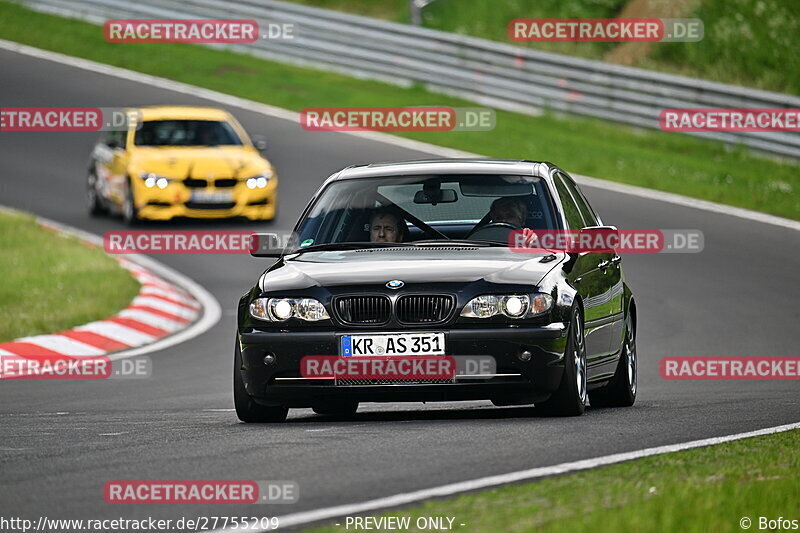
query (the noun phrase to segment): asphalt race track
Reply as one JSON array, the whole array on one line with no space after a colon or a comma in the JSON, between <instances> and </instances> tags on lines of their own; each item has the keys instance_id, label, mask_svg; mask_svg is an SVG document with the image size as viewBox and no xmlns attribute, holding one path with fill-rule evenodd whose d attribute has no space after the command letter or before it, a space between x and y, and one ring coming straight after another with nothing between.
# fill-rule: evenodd
<instances>
[{"instance_id":1,"label":"asphalt race track","mask_svg":"<svg viewBox=\"0 0 800 533\"><path fill-rule=\"evenodd\" d=\"M308 410L292 410L285 425L247 425L239 423L232 409L231 374L236 302L271 260L236 255L197 256L164 255L154 257L199 282L217 298L223 309L222 321L202 336L150 355L154 363L152 379L108 381L8 381L0 383L0 507L4 516L64 518L170 518L206 516L271 516L349 503L490 475L654 446L742 432L800 421L800 388L797 381L664 381L658 375L658 362L664 356L798 355L796 336L800 319L796 278L800 269L800 233L789 229L596 189L584 188L605 222L624 228L699 228L705 233L705 250L698 254L629 254L622 259L639 307L639 397L633 409L588 409L583 417L565 419L537 418L532 408L495 408L488 402L433 404L366 404L351 421L319 416ZM83 204L86 162L97 133L6 133L0 133L0 203L28 211L98 234L126 227L116 218L89 219ZM250 133L264 133L280 177L280 213L275 222L265 224L190 222L152 228L290 229L312 193L331 172L353 163L431 157L426 154L337 133L305 132L295 123L231 108ZM0 104L7 106L108 106L215 103L0 50ZM300 488L299 503L279 506L109 505L103 501L103 483L117 479L201 479L296 480ZM548 159L547 153L519 156ZM556 161L569 171L570 161Z\"/></svg>"}]
</instances>

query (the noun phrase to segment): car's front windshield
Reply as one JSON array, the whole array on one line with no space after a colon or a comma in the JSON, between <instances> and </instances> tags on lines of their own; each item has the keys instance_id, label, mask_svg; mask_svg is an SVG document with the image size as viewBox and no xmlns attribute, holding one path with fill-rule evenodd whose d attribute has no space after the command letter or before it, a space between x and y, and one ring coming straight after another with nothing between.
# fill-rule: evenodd
<instances>
[{"instance_id":1,"label":"car's front windshield","mask_svg":"<svg viewBox=\"0 0 800 533\"><path fill-rule=\"evenodd\" d=\"M221 121L201 120L153 120L143 122L140 128L136 131L134 144L138 146L211 146L228 145L241 146L243 143L230 124Z\"/></svg>"},{"instance_id":2,"label":"car's front windshield","mask_svg":"<svg viewBox=\"0 0 800 533\"><path fill-rule=\"evenodd\" d=\"M509 234L515 228L556 229L561 226L544 182L540 178L520 175L471 175L437 175L360 178L331 182L298 224L296 237L300 248L352 243L418 243L433 241L507 243Z\"/></svg>"}]
</instances>

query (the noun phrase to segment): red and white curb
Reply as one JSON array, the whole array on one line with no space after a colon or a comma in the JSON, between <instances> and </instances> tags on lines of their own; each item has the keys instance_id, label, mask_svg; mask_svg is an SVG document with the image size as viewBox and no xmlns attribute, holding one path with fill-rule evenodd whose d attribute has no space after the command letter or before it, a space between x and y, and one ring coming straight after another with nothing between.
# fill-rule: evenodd
<instances>
[{"instance_id":1,"label":"red and white curb","mask_svg":"<svg viewBox=\"0 0 800 533\"><path fill-rule=\"evenodd\" d=\"M217 323L221 315L220 307L214 296L185 276L145 256L133 254L116 258L121 266L129 271L140 284L140 290L129 306L113 316L57 333L24 337L0 344L0 355L5 359L57 358L62 359L103 356L113 360L156 351L197 336ZM37 221L44 228L72 235L94 246L102 247L102 238L37 216ZM13 212L17 211L3 207L2 210Z\"/></svg>"}]
</instances>

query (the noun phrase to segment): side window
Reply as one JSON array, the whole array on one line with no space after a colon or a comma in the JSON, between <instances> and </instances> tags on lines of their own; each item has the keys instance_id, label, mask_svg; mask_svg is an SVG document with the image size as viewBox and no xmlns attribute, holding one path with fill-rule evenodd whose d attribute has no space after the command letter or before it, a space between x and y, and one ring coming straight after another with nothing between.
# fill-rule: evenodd
<instances>
[{"instance_id":1,"label":"side window","mask_svg":"<svg viewBox=\"0 0 800 533\"><path fill-rule=\"evenodd\" d=\"M559 174L562 178L573 197L584 220L587 226L595 226L599 225L597 217L586 199L571 179L563 175Z\"/></svg>"},{"instance_id":2,"label":"side window","mask_svg":"<svg viewBox=\"0 0 800 533\"><path fill-rule=\"evenodd\" d=\"M108 146L111 147L125 148L125 131L109 131L103 139L103 143Z\"/></svg>"},{"instance_id":3,"label":"side window","mask_svg":"<svg viewBox=\"0 0 800 533\"><path fill-rule=\"evenodd\" d=\"M557 174L554 180L561 202L565 217L570 229L580 229L589 224L586 224L570 191L569 191L561 174Z\"/></svg>"}]
</instances>

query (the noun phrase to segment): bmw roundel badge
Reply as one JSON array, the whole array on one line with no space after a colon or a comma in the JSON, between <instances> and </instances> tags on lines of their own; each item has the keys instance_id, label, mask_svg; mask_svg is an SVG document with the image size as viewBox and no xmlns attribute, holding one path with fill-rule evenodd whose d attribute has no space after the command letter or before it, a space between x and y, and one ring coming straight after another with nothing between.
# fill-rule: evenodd
<instances>
[{"instance_id":1,"label":"bmw roundel badge","mask_svg":"<svg viewBox=\"0 0 800 533\"><path fill-rule=\"evenodd\" d=\"M386 287L392 289L398 289L404 286L404 282L400 280L392 280L386 283Z\"/></svg>"}]
</instances>

